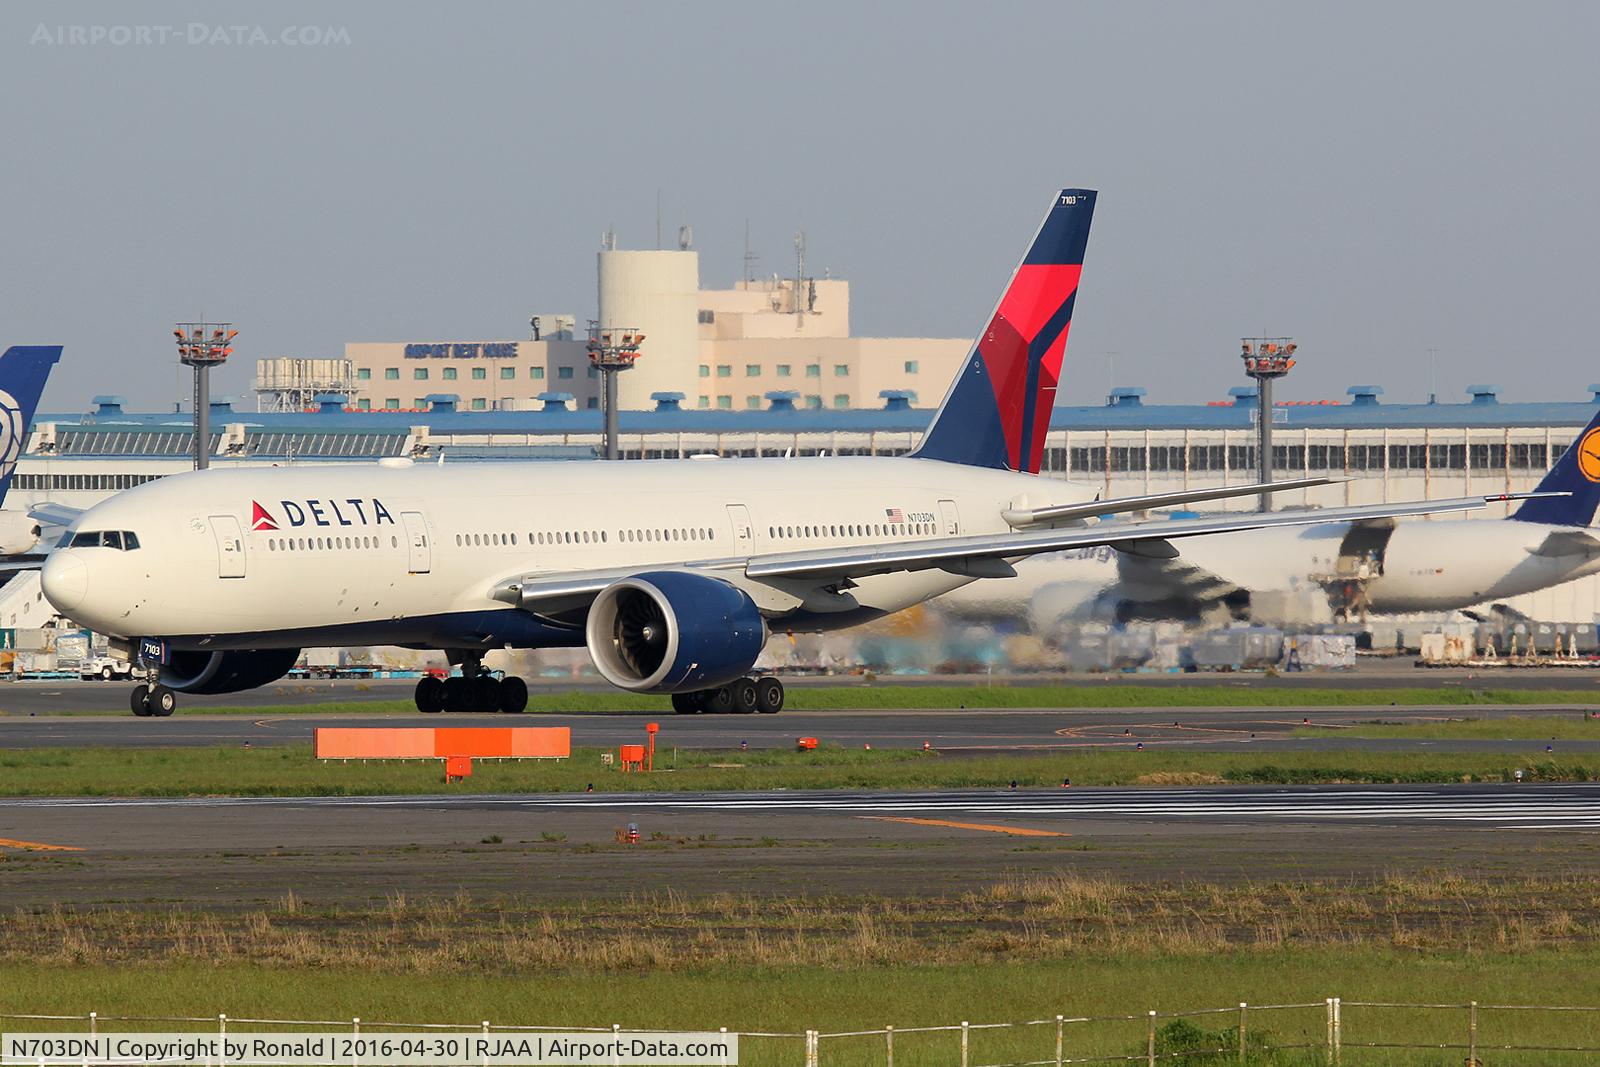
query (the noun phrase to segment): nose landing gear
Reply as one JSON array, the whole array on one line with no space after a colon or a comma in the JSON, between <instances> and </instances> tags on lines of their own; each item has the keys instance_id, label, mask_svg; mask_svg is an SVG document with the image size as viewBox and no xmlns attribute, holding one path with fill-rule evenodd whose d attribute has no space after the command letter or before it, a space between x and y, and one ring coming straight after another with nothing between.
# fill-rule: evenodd
<instances>
[{"instance_id":1,"label":"nose landing gear","mask_svg":"<svg viewBox=\"0 0 1600 1067\"><path fill-rule=\"evenodd\" d=\"M716 689L672 694L673 709L680 714L693 714L702 712L747 714L752 713L775 714L783 708L785 697L784 687L777 678L765 677L757 680L742 678Z\"/></svg>"},{"instance_id":2,"label":"nose landing gear","mask_svg":"<svg viewBox=\"0 0 1600 1067\"><path fill-rule=\"evenodd\" d=\"M134 688L130 696L130 704L133 714L140 717L167 717L172 715L176 707L176 692L168 687L160 684L152 685L141 683Z\"/></svg>"}]
</instances>

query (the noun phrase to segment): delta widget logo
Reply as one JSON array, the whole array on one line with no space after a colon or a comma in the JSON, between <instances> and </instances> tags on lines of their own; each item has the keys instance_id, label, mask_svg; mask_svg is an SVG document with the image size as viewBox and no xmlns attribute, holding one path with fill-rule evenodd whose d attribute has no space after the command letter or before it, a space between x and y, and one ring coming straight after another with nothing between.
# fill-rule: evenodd
<instances>
[{"instance_id":1,"label":"delta widget logo","mask_svg":"<svg viewBox=\"0 0 1600 1067\"><path fill-rule=\"evenodd\" d=\"M252 501L252 512L251 527L252 531L272 531L280 529L273 517L259 502Z\"/></svg>"}]
</instances>

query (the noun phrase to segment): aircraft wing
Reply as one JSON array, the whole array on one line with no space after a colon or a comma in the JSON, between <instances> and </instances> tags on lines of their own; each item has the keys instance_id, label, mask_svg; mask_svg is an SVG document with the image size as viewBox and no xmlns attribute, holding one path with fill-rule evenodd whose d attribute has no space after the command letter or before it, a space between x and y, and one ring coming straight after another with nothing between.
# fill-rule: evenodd
<instances>
[{"instance_id":1,"label":"aircraft wing","mask_svg":"<svg viewBox=\"0 0 1600 1067\"><path fill-rule=\"evenodd\" d=\"M583 609L594 596L618 579L648 569L677 569L703 572L738 584L774 582L792 587L797 583L819 588L877 574L932 569L976 577L1005 577L1015 573L1008 560L1069 549L1105 545L1140 556L1162 559L1179 555L1169 541L1185 537L1236 532L1278 526L1300 526L1380 517L1478 510L1492 503L1527 496L1512 494L1345 508L1313 509L1155 522L1105 522L1090 526L941 538L884 545L826 548L734 558L709 559L657 567L641 566L588 571L522 575L503 581L490 592L494 599L542 614L557 615Z\"/></svg>"},{"instance_id":2,"label":"aircraft wing","mask_svg":"<svg viewBox=\"0 0 1600 1067\"><path fill-rule=\"evenodd\" d=\"M1076 504L1051 506L1037 509L1011 509L1002 514L1013 527L1019 527L1083 519L1105 515L1143 511L1186 504L1302 489L1332 484L1342 480L1328 477L1317 477L1268 483L1257 483L1200 490L1189 490L1133 497L1115 498Z\"/></svg>"},{"instance_id":3,"label":"aircraft wing","mask_svg":"<svg viewBox=\"0 0 1600 1067\"><path fill-rule=\"evenodd\" d=\"M890 572L938 568L960 574L1000 576L994 565L1010 558L1102 545L1157 558L1170 558L1178 554L1167 542L1184 537L1239 532L1270 527L1312 525L1383 517L1479 510L1493 503L1522 497L1502 494L1396 504L1290 511L1158 522L1107 522L1085 527L977 535L898 544L812 550L753 557L744 570L750 578L850 578Z\"/></svg>"},{"instance_id":4,"label":"aircraft wing","mask_svg":"<svg viewBox=\"0 0 1600 1067\"><path fill-rule=\"evenodd\" d=\"M85 509L77 508L55 502L44 502L32 505L27 516L43 524L63 527L71 525L83 514Z\"/></svg>"}]
</instances>

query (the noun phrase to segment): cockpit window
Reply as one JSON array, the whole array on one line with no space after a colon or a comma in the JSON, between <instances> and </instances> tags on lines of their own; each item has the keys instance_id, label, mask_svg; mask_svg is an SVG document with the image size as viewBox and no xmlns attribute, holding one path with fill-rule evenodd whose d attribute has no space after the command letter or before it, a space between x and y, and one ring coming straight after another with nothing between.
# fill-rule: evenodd
<instances>
[{"instance_id":1,"label":"cockpit window","mask_svg":"<svg viewBox=\"0 0 1600 1067\"><path fill-rule=\"evenodd\" d=\"M82 531L75 534L68 547L72 548L101 547L123 550L133 550L139 547L138 537L130 531Z\"/></svg>"}]
</instances>

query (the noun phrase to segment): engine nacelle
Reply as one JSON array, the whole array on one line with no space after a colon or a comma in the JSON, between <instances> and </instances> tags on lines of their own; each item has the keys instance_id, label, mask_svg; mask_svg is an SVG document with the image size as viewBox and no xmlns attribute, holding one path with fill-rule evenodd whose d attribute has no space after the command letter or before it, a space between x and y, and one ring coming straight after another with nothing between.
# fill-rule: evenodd
<instances>
[{"instance_id":1,"label":"engine nacelle","mask_svg":"<svg viewBox=\"0 0 1600 1067\"><path fill-rule=\"evenodd\" d=\"M220 694L244 691L268 684L284 676L293 668L299 657L300 649L270 649L243 651L176 651L170 654L170 662L161 667L160 683L179 692L205 694Z\"/></svg>"},{"instance_id":2,"label":"engine nacelle","mask_svg":"<svg viewBox=\"0 0 1600 1067\"><path fill-rule=\"evenodd\" d=\"M645 573L620 580L599 593L589 609L585 640L596 669L609 683L629 691L667 693L707 689L727 683L747 674L762 651L768 635L764 619L749 596L727 582L705 576L671 571Z\"/></svg>"},{"instance_id":3,"label":"engine nacelle","mask_svg":"<svg viewBox=\"0 0 1600 1067\"><path fill-rule=\"evenodd\" d=\"M25 513L14 511L0 511L0 555L19 555L33 551L39 543L41 534L40 524L28 517Z\"/></svg>"}]
</instances>

